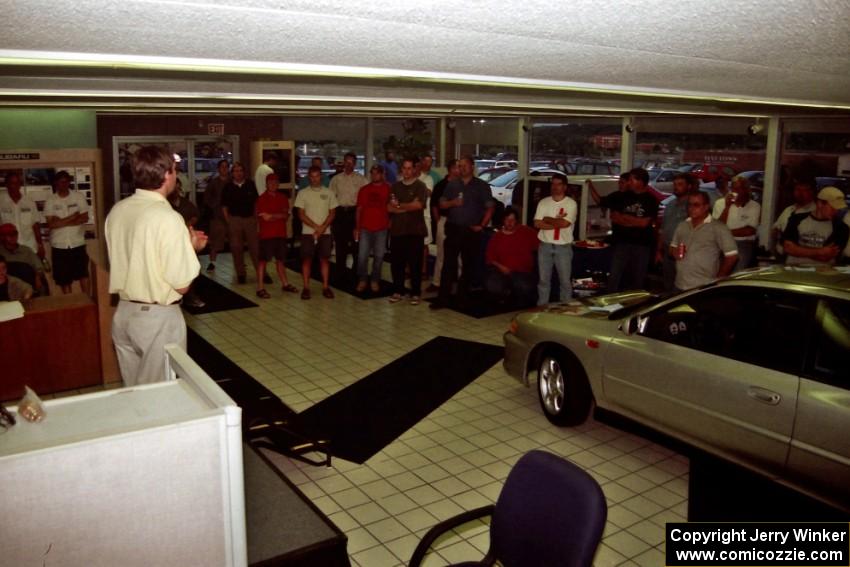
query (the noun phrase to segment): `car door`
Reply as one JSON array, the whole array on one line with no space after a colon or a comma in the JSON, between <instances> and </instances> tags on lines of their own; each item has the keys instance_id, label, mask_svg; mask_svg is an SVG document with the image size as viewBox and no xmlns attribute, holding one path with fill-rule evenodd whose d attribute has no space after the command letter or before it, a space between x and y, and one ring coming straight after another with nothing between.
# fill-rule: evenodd
<instances>
[{"instance_id":1,"label":"car door","mask_svg":"<svg viewBox=\"0 0 850 567\"><path fill-rule=\"evenodd\" d=\"M813 300L803 295L745 285L727 285L705 289L686 295L637 317L637 332L614 338L603 371L604 396L614 409L677 437L735 460L744 460L778 475L785 465L793 427L800 371L803 363L804 349L797 334L811 318Z\"/></svg>"},{"instance_id":2,"label":"car door","mask_svg":"<svg viewBox=\"0 0 850 567\"><path fill-rule=\"evenodd\" d=\"M788 475L791 479L850 508L850 437L847 433L850 429L850 301L824 297L818 303L809 354L800 387L797 413L788 461Z\"/></svg>"}]
</instances>

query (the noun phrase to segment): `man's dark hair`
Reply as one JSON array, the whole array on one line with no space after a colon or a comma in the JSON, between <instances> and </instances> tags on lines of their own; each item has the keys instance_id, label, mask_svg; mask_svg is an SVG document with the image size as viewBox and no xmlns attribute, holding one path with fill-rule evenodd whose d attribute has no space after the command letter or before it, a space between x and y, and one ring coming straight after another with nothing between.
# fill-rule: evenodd
<instances>
[{"instance_id":1,"label":"man's dark hair","mask_svg":"<svg viewBox=\"0 0 850 567\"><path fill-rule=\"evenodd\" d=\"M640 167L637 167L630 170L629 175L640 181L645 185L649 185L649 176L647 170Z\"/></svg>"},{"instance_id":2,"label":"man's dark hair","mask_svg":"<svg viewBox=\"0 0 850 567\"><path fill-rule=\"evenodd\" d=\"M628 180L630 176L630 172L627 171L620 174L619 179L626 181L628 181Z\"/></svg>"},{"instance_id":3,"label":"man's dark hair","mask_svg":"<svg viewBox=\"0 0 850 567\"><path fill-rule=\"evenodd\" d=\"M132 160L132 170L135 187L147 190L157 190L164 184L166 173L175 171L175 162L172 154L157 146L145 146L134 152Z\"/></svg>"},{"instance_id":4,"label":"man's dark hair","mask_svg":"<svg viewBox=\"0 0 850 567\"><path fill-rule=\"evenodd\" d=\"M319 172L321 175L322 170L321 167L314 165L312 165L308 170L308 174L314 172Z\"/></svg>"},{"instance_id":5,"label":"man's dark hair","mask_svg":"<svg viewBox=\"0 0 850 567\"><path fill-rule=\"evenodd\" d=\"M552 180L558 179L562 181L566 187L568 184L568 180L567 176L562 173L556 173L551 176Z\"/></svg>"},{"instance_id":6,"label":"man's dark hair","mask_svg":"<svg viewBox=\"0 0 850 567\"><path fill-rule=\"evenodd\" d=\"M277 161L278 157L277 153L275 151L271 150L266 150L263 154L263 161L264 163L270 160L274 160Z\"/></svg>"},{"instance_id":7,"label":"man's dark hair","mask_svg":"<svg viewBox=\"0 0 850 567\"><path fill-rule=\"evenodd\" d=\"M61 171L57 172L54 178L54 182L56 182L62 179L66 179L70 181L71 177L69 173L65 170L59 170Z\"/></svg>"},{"instance_id":8,"label":"man's dark hair","mask_svg":"<svg viewBox=\"0 0 850 567\"><path fill-rule=\"evenodd\" d=\"M794 185L802 185L808 187L810 191L815 192L817 185L816 180L812 178L803 178L799 179L795 179Z\"/></svg>"},{"instance_id":9,"label":"man's dark hair","mask_svg":"<svg viewBox=\"0 0 850 567\"><path fill-rule=\"evenodd\" d=\"M357 156L356 154L352 152L349 152L344 154L343 159L344 160L350 157L356 162L357 160Z\"/></svg>"},{"instance_id":10,"label":"man's dark hair","mask_svg":"<svg viewBox=\"0 0 850 567\"><path fill-rule=\"evenodd\" d=\"M691 181L690 177L687 173L683 172L679 172L673 175L673 181L680 179L684 179L688 185L691 185Z\"/></svg>"},{"instance_id":11,"label":"man's dark hair","mask_svg":"<svg viewBox=\"0 0 850 567\"><path fill-rule=\"evenodd\" d=\"M505 219L509 216L514 216L518 221L519 219L519 211L515 208L513 206L510 206L506 207L503 213L503 220Z\"/></svg>"},{"instance_id":12,"label":"man's dark hair","mask_svg":"<svg viewBox=\"0 0 850 567\"><path fill-rule=\"evenodd\" d=\"M689 198L695 196L700 197L704 204L710 204L710 197L706 192L697 190L698 191L691 191L687 194Z\"/></svg>"},{"instance_id":13,"label":"man's dark hair","mask_svg":"<svg viewBox=\"0 0 850 567\"><path fill-rule=\"evenodd\" d=\"M318 160L321 165L323 158L320 156L313 156L311 159L311 163L313 163L317 161Z\"/></svg>"},{"instance_id":14,"label":"man's dark hair","mask_svg":"<svg viewBox=\"0 0 850 567\"><path fill-rule=\"evenodd\" d=\"M450 159L447 163L447 169L450 169L456 165L457 165L459 160L452 158L454 159Z\"/></svg>"},{"instance_id":15,"label":"man's dark hair","mask_svg":"<svg viewBox=\"0 0 850 567\"><path fill-rule=\"evenodd\" d=\"M227 159L222 159L217 162L217 169L219 168L222 163L223 163L229 166L230 165Z\"/></svg>"},{"instance_id":16,"label":"man's dark hair","mask_svg":"<svg viewBox=\"0 0 850 567\"><path fill-rule=\"evenodd\" d=\"M417 161L415 158L409 157L405 157L404 159L403 157L401 164L403 168L405 163L410 162L412 167L415 167Z\"/></svg>"}]
</instances>

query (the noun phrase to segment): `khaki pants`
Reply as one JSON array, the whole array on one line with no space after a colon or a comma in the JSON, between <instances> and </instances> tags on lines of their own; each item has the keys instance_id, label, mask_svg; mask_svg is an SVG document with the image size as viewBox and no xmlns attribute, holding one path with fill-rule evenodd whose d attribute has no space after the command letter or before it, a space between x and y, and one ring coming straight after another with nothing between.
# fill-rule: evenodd
<instances>
[{"instance_id":1,"label":"khaki pants","mask_svg":"<svg viewBox=\"0 0 850 567\"><path fill-rule=\"evenodd\" d=\"M245 217L231 216L229 219L229 235L230 247L233 259L233 266L238 276L246 276L246 267L244 261L244 245L247 243L249 253L256 273L258 265L258 253L259 251L257 222L255 217Z\"/></svg>"},{"instance_id":2,"label":"khaki pants","mask_svg":"<svg viewBox=\"0 0 850 567\"><path fill-rule=\"evenodd\" d=\"M174 343L186 349L187 333L186 326L179 304L165 306L135 303L128 301L120 300L112 324L112 337L123 381L126 386L165 381L167 376L165 345Z\"/></svg>"}]
</instances>

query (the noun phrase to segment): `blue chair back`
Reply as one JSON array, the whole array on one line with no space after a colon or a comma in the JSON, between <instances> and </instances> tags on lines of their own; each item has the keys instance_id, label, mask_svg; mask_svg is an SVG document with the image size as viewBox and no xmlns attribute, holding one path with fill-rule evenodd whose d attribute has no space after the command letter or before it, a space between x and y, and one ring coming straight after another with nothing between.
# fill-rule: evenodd
<instances>
[{"instance_id":1,"label":"blue chair back","mask_svg":"<svg viewBox=\"0 0 850 567\"><path fill-rule=\"evenodd\" d=\"M523 456L511 470L496 504L492 519L490 556L500 560L504 567L580 567L591 565L606 522L607 504L600 486L588 473L566 460L553 454L535 449Z\"/></svg>"}]
</instances>

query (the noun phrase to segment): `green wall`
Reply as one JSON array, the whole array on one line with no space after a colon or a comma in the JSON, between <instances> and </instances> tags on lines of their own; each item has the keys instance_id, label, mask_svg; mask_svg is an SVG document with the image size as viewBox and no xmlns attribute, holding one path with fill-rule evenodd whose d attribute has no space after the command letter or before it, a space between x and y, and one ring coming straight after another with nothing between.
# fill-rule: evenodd
<instances>
[{"instance_id":1,"label":"green wall","mask_svg":"<svg viewBox=\"0 0 850 567\"><path fill-rule=\"evenodd\" d=\"M83 110L63 110L39 109L37 110L0 110L0 149L51 149L74 148L97 148L96 112Z\"/></svg>"}]
</instances>

